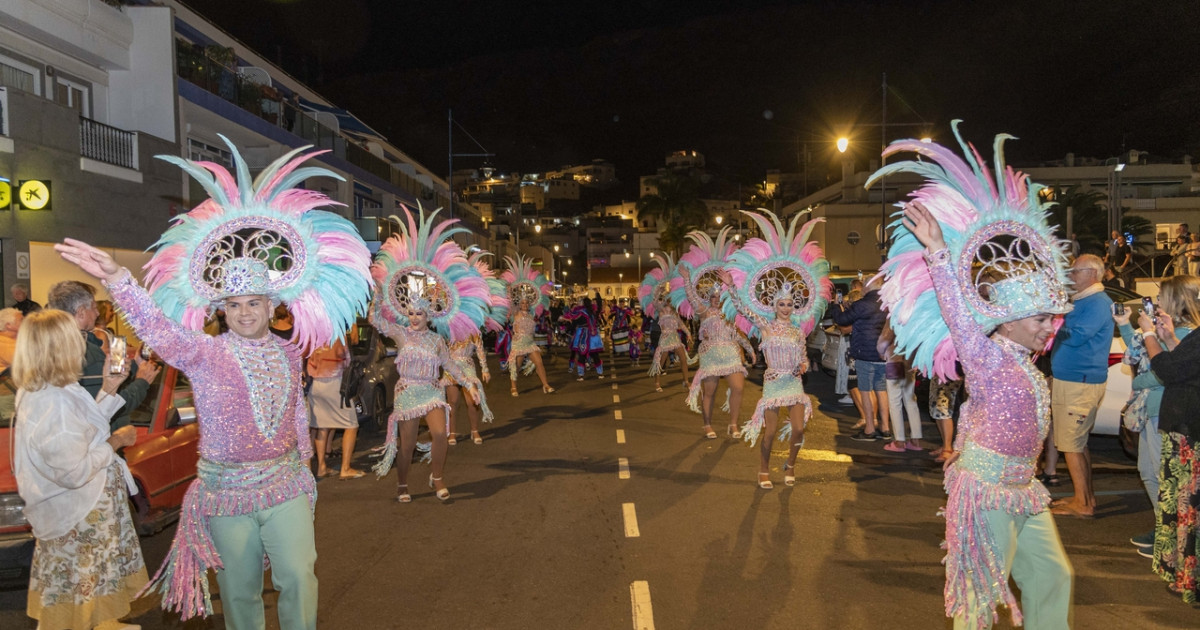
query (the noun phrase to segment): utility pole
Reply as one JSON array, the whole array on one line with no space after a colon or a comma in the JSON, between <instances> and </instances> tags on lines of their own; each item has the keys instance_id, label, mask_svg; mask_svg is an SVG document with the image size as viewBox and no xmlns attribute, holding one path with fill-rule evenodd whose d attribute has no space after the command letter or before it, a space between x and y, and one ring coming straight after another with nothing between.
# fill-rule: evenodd
<instances>
[{"instance_id":1,"label":"utility pole","mask_svg":"<svg viewBox=\"0 0 1200 630\"><path fill-rule=\"evenodd\" d=\"M454 218L454 193L452 180L453 176L453 161L455 157L491 157L496 154L489 152L476 140L467 132L467 136L485 153L469 153L455 154L453 151L453 128L455 124L452 113L452 109L448 109L448 173L447 180L448 194L447 209L448 211L447 218ZM466 133L465 129L462 130Z\"/></svg>"}]
</instances>

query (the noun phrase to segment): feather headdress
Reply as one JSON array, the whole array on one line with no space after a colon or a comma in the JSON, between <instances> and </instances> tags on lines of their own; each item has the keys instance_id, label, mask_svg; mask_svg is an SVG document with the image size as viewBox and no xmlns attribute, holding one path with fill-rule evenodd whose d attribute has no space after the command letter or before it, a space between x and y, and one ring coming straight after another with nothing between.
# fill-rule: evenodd
<instances>
[{"instance_id":1,"label":"feather headdress","mask_svg":"<svg viewBox=\"0 0 1200 630\"><path fill-rule=\"evenodd\" d=\"M987 332L1002 323L1041 313L1065 313L1071 308L1066 289L1066 257L1049 224L1047 208L1038 193L1044 188L1004 163L1003 142L1013 136L998 134L994 141L995 170L993 174L973 146L962 140L956 119L951 126L966 159L941 146L912 139L894 142L884 151L885 156L908 150L931 161L906 161L888 165L871 175L867 187L879 178L903 171L923 176L928 181L911 195L911 200L922 203L940 223L958 284L973 318ZM887 277L880 294L896 336L897 351L911 358L916 369L948 379L955 378L957 354L940 310L920 242L899 220L893 221L893 244L880 274Z\"/></svg>"},{"instance_id":2,"label":"feather headdress","mask_svg":"<svg viewBox=\"0 0 1200 630\"><path fill-rule=\"evenodd\" d=\"M763 237L748 239L744 246L730 255L726 267L734 283L730 291L736 291L740 302L761 317L772 321L775 317L775 301L786 296L794 301L794 309L790 317L792 324L801 328L806 336L812 331L816 321L824 312L832 291L832 284L828 278L829 265L819 245L808 240L813 228L824 218L812 219L798 228L800 219L805 213L796 213L786 230L775 214L764 210L765 215L743 210L745 214L756 222ZM727 319L734 319L737 309L729 292L723 295L722 309ZM759 333L755 326L747 333L756 337Z\"/></svg>"},{"instance_id":3,"label":"feather headdress","mask_svg":"<svg viewBox=\"0 0 1200 630\"><path fill-rule=\"evenodd\" d=\"M670 292L670 277L675 271L675 260L668 254L655 255L655 261L659 268L650 270L645 276L638 290L638 296L643 312L649 317L656 318L659 300L667 300Z\"/></svg>"},{"instance_id":4,"label":"feather headdress","mask_svg":"<svg viewBox=\"0 0 1200 630\"><path fill-rule=\"evenodd\" d=\"M370 253L354 225L336 213L317 210L323 206L341 205L320 192L293 188L311 177L344 178L324 167L298 167L323 151L304 153L309 147L294 149L270 164L252 181L249 168L234 144L221 135L232 155L237 177L220 164L165 155L155 156L180 167L200 184L210 197L187 214L177 217L153 247L158 249L145 267L149 293L167 317L192 330L200 330L218 301L237 295L262 295L286 304L294 319L292 341L305 350L328 344L343 336L366 306L370 293Z\"/></svg>"},{"instance_id":5,"label":"feather headdress","mask_svg":"<svg viewBox=\"0 0 1200 630\"><path fill-rule=\"evenodd\" d=\"M489 287L489 310L485 325L487 329L496 332L502 331L508 319L511 306L507 289L507 283L497 277L494 269L482 259L486 256L493 256L491 252L480 250L469 255L468 260L479 272L483 276Z\"/></svg>"},{"instance_id":6,"label":"feather headdress","mask_svg":"<svg viewBox=\"0 0 1200 630\"><path fill-rule=\"evenodd\" d=\"M707 300L721 291L723 286L719 274L723 268L728 257L735 249L734 243L727 238L731 228L727 226L719 231L715 240L706 233L698 230L691 232L686 236L693 241L687 252L681 256L673 274L669 277L671 289L669 296L673 306L681 316L692 320L696 315L692 305L688 299L685 281L679 271L680 267L686 267L689 271L692 286L701 299ZM734 322L743 333L748 332L753 325L743 316L737 315Z\"/></svg>"},{"instance_id":7,"label":"feather headdress","mask_svg":"<svg viewBox=\"0 0 1200 630\"><path fill-rule=\"evenodd\" d=\"M418 208L418 219L409 209L403 208L404 218L392 217L400 226L400 233L394 235L381 246L371 270L377 284L376 306L377 314L401 326L409 325L408 313L410 307L425 311L435 330L450 342L465 340L476 334L484 323L491 305L490 291L485 278L450 237L467 229L455 226L457 219L435 222L438 210L425 217Z\"/></svg>"},{"instance_id":8,"label":"feather headdress","mask_svg":"<svg viewBox=\"0 0 1200 630\"><path fill-rule=\"evenodd\" d=\"M533 260L522 256L518 254L516 258L505 257L508 268L501 274L501 279L506 283L508 296L510 303L510 310L518 309L522 300L528 300L531 315L539 315L549 308L552 289L544 274L533 269Z\"/></svg>"}]
</instances>

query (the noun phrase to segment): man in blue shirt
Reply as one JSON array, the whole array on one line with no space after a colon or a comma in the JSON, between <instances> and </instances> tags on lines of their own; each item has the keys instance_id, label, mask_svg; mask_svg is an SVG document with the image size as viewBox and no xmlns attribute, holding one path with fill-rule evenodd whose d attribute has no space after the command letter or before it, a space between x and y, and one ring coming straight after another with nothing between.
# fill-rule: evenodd
<instances>
[{"instance_id":1,"label":"man in blue shirt","mask_svg":"<svg viewBox=\"0 0 1200 630\"><path fill-rule=\"evenodd\" d=\"M1052 384L1051 388L1054 444L1065 456L1074 489L1074 496L1054 503L1051 510L1055 514L1089 518L1094 515L1096 502L1092 487L1090 457L1087 444L1105 388L1114 326L1111 311L1112 301L1107 295L1101 282L1105 265L1099 257L1087 253L1077 258L1067 274L1073 285L1072 301L1075 309L1065 315L1063 324L1056 336L1051 355Z\"/></svg>"}]
</instances>

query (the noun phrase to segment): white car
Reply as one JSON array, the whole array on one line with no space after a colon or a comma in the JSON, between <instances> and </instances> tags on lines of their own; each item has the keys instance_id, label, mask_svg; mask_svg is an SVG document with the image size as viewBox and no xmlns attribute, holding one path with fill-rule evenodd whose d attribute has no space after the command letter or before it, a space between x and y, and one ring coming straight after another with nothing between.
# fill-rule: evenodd
<instances>
[{"instance_id":1,"label":"white car","mask_svg":"<svg viewBox=\"0 0 1200 630\"><path fill-rule=\"evenodd\" d=\"M1100 406L1092 433L1103 435L1118 435L1125 452L1132 457L1136 457L1137 435L1123 428L1121 420L1125 406L1129 399L1132 389L1133 368L1122 361L1126 347L1115 325L1110 349L1108 374L1105 394ZM1136 322L1142 307L1142 296L1121 288L1107 287L1106 292L1113 301L1124 305L1131 313L1130 322Z\"/></svg>"}]
</instances>

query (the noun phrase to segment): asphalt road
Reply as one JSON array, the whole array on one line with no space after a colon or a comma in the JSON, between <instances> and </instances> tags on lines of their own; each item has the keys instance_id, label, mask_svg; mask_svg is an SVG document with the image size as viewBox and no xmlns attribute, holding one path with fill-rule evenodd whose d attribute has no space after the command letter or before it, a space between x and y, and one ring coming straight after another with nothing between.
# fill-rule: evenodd
<instances>
[{"instance_id":1,"label":"asphalt road","mask_svg":"<svg viewBox=\"0 0 1200 630\"><path fill-rule=\"evenodd\" d=\"M424 484L428 467L413 466L414 502L403 506L394 502L395 479L321 480L316 525L320 587L319 627L362 630L397 628L789 628L949 628L943 609L941 470L923 453L891 455L881 444L849 441L853 408L836 404L830 378L814 373L808 386L817 401L794 489L782 486L782 452L772 460L773 491L755 487L756 451L731 439L703 440L699 418L685 408L677 371L666 377L667 392L655 393L651 381L621 360L615 379L574 381L560 357L551 364L551 381L560 391L543 396L534 377L522 377L520 398L511 398L501 377L487 388L498 421L485 427L481 447L464 440L451 448L446 476L452 499L442 504ZM1200 613L1173 597L1126 540L1151 526L1152 515L1132 464L1110 438L1092 438L1100 509L1095 520L1059 519L1060 532L1075 570L1074 628L1195 628ZM224 628L222 617L185 624L141 601L135 621L145 628ZM0 592L0 628L35 628L24 615L25 591ZM142 541L148 565L158 567L174 528ZM382 441L377 432L361 439L355 465L370 466L369 449ZM750 384L742 407L746 418L760 389ZM936 438L936 430L926 421L926 435ZM268 628L278 627L269 607ZM1006 612L997 627L1010 627Z\"/></svg>"}]
</instances>

